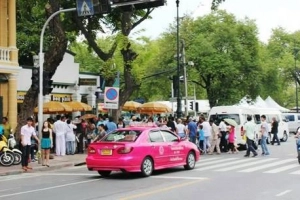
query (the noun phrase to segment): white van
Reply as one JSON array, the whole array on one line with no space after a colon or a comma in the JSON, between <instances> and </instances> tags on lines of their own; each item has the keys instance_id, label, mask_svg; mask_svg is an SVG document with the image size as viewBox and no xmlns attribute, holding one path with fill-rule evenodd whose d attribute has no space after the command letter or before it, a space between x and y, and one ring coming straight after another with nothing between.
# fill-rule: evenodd
<instances>
[{"instance_id":1,"label":"white van","mask_svg":"<svg viewBox=\"0 0 300 200\"><path fill-rule=\"evenodd\" d=\"M235 134L237 142L237 144L241 146L245 146L246 143L245 138L242 137L241 134L244 125L247 121L247 116L251 116L254 121L254 112L250 109L245 107L239 106L216 106L211 109L209 113L208 119L214 121L216 125L219 125L222 119L230 118L231 119L235 120L238 125L235 130Z\"/></svg>"},{"instance_id":2,"label":"white van","mask_svg":"<svg viewBox=\"0 0 300 200\"><path fill-rule=\"evenodd\" d=\"M250 107L249 107L251 109L255 116L255 120L254 120L258 126L258 130L259 128L261 123L260 119L262 115L265 115L266 117L266 121L269 125L269 129L271 132L271 126L272 118L275 117L278 122L278 137L281 141L286 142L288 138L289 134L289 128L284 116L283 115L279 110L271 108ZM272 135L271 133L269 136L269 142L270 142Z\"/></svg>"},{"instance_id":3,"label":"white van","mask_svg":"<svg viewBox=\"0 0 300 200\"><path fill-rule=\"evenodd\" d=\"M285 118L287 122L289 129L289 131L295 134L296 134L298 127L300 127L300 113L283 113L283 115Z\"/></svg>"}]
</instances>

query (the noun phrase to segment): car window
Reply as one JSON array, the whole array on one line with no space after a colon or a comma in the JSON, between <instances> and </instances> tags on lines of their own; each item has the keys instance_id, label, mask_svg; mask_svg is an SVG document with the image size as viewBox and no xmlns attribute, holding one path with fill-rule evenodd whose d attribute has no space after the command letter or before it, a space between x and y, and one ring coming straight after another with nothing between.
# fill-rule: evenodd
<instances>
[{"instance_id":1,"label":"car window","mask_svg":"<svg viewBox=\"0 0 300 200\"><path fill-rule=\"evenodd\" d=\"M222 119L226 119L227 118L235 120L237 124L240 124L241 123L240 120L239 114L218 114L214 115L211 115L209 120L213 120L216 125L218 126L222 120Z\"/></svg>"},{"instance_id":2,"label":"car window","mask_svg":"<svg viewBox=\"0 0 300 200\"><path fill-rule=\"evenodd\" d=\"M164 140L160 132L161 131L151 131L149 134L150 142L164 142Z\"/></svg>"},{"instance_id":3,"label":"car window","mask_svg":"<svg viewBox=\"0 0 300 200\"><path fill-rule=\"evenodd\" d=\"M289 122L294 121L295 121L295 116L293 115L286 115L285 118L289 120L287 121L291 121Z\"/></svg>"},{"instance_id":4,"label":"car window","mask_svg":"<svg viewBox=\"0 0 300 200\"><path fill-rule=\"evenodd\" d=\"M142 131L134 130L117 130L109 134L101 140L103 141L120 142L132 142L136 141L136 139L140 136L141 132Z\"/></svg>"},{"instance_id":5,"label":"car window","mask_svg":"<svg viewBox=\"0 0 300 200\"><path fill-rule=\"evenodd\" d=\"M165 139L166 142L173 142L178 141L178 137L171 133L167 131L161 131L162 134Z\"/></svg>"},{"instance_id":6,"label":"car window","mask_svg":"<svg viewBox=\"0 0 300 200\"><path fill-rule=\"evenodd\" d=\"M298 120L300 120L300 115L298 115Z\"/></svg>"}]
</instances>

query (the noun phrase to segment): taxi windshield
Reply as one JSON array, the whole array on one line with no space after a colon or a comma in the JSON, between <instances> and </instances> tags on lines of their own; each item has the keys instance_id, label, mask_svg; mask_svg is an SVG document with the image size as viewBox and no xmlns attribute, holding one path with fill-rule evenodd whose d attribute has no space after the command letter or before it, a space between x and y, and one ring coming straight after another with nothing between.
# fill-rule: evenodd
<instances>
[{"instance_id":1,"label":"taxi windshield","mask_svg":"<svg viewBox=\"0 0 300 200\"><path fill-rule=\"evenodd\" d=\"M113 142L134 142L138 138L141 133L141 131L137 130L117 130L107 135L102 141Z\"/></svg>"}]
</instances>

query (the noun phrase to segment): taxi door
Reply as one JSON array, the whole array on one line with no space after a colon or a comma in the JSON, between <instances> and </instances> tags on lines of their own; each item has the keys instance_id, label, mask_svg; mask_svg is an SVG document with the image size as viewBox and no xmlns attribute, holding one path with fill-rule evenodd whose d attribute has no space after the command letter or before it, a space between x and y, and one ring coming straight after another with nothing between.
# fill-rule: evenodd
<instances>
[{"instance_id":1,"label":"taxi door","mask_svg":"<svg viewBox=\"0 0 300 200\"><path fill-rule=\"evenodd\" d=\"M177 163L181 163L185 162L186 155L185 151L185 147L183 142L179 141L178 137L173 133L166 130L161 130L161 132L163 136L167 147L166 148L166 153L168 156L167 162L171 165Z\"/></svg>"},{"instance_id":2,"label":"taxi door","mask_svg":"<svg viewBox=\"0 0 300 200\"><path fill-rule=\"evenodd\" d=\"M168 157L166 154L166 150L167 146L164 140L160 131L158 130L154 130L149 132L150 148L151 154L154 159L154 163L156 167L163 166L167 164Z\"/></svg>"}]
</instances>

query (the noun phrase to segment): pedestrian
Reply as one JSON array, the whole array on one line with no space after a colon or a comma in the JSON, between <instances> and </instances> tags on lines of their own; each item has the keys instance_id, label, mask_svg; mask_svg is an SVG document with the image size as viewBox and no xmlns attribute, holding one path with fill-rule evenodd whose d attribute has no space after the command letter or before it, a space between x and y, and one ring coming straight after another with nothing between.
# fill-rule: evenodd
<instances>
[{"instance_id":1,"label":"pedestrian","mask_svg":"<svg viewBox=\"0 0 300 200\"><path fill-rule=\"evenodd\" d=\"M93 141L94 142L96 142L100 140L106 135L107 135L107 133L105 129L105 125L104 124L100 124L98 128L99 133Z\"/></svg>"},{"instance_id":2,"label":"pedestrian","mask_svg":"<svg viewBox=\"0 0 300 200\"><path fill-rule=\"evenodd\" d=\"M42 135L41 141L42 157L42 166L45 166L50 167L49 165L50 151L51 147L52 149L53 143L52 131L50 123L47 121L46 120L43 124Z\"/></svg>"},{"instance_id":3,"label":"pedestrian","mask_svg":"<svg viewBox=\"0 0 300 200\"><path fill-rule=\"evenodd\" d=\"M120 128L125 128L125 124L123 119L121 116L118 120L118 122L117 127Z\"/></svg>"},{"instance_id":4,"label":"pedestrian","mask_svg":"<svg viewBox=\"0 0 300 200\"><path fill-rule=\"evenodd\" d=\"M66 124L65 122L66 118L65 116L61 116L60 120L56 121L54 124L54 130L56 134L56 155L59 156L64 156L66 152L66 145L65 141L66 129Z\"/></svg>"},{"instance_id":5,"label":"pedestrian","mask_svg":"<svg viewBox=\"0 0 300 200\"><path fill-rule=\"evenodd\" d=\"M190 141L191 142L195 144L196 144L197 128L197 124L193 121L192 117L189 117L188 121L189 120L187 127L187 131Z\"/></svg>"},{"instance_id":6,"label":"pedestrian","mask_svg":"<svg viewBox=\"0 0 300 200\"><path fill-rule=\"evenodd\" d=\"M22 169L25 171L33 169L31 168L33 167L29 167L28 164L29 157L31 144L31 137L34 137L36 140L38 144L39 142L39 140L37 136L36 135L35 128L31 125L33 124L33 120L30 116L28 119L27 117L27 124L21 127L21 136L22 154Z\"/></svg>"},{"instance_id":7,"label":"pedestrian","mask_svg":"<svg viewBox=\"0 0 300 200\"><path fill-rule=\"evenodd\" d=\"M205 153L209 153L208 152L211 146L210 142L211 132L211 128L212 130L210 123L207 121L206 121L204 116L202 115L201 115L199 120L201 125L203 126L204 136L204 140L203 149Z\"/></svg>"},{"instance_id":8,"label":"pedestrian","mask_svg":"<svg viewBox=\"0 0 300 200\"><path fill-rule=\"evenodd\" d=\"M275 141L277 141L277 144L280 145L280 141L278 137L278 122L274 116L272 119L272 121L271 134L273 134L273 136L271 144L274 145Z\"/></svg>"},{"instance_id":9,"label":"pedestrian","mask_svg":"<svg viewBox=\"0 0 300 200\"><path fill-rule=\"evenodd\" d=\"M2 123L3 121L2 126L4 130L4 135L6 138L7 139L8 139L11 132L11 127L9 123L8 122L8 118L7 117L3 117L2 121Z\"/></svg>"},{"instance_id":10,"label":"pedestrian","mask_svg":"<svg viewBox=\"0 0 300 200\"><path fill-rule=\"evenodd\" d=\"M180 119L179 118L176 126L176 134L181 138L185 138L186 136L186 129L185 125L182 124L182 120Z\"/></svg>"},{"instance_id":11,"label":"pedestrian","mask_svg":"<svg viewBox=\"0 0 300 200\"><path fill-rule=\"evenodd\" d=\"M74 130L78 127L74 124L70 122L72 121L69 119L67 121L66 141L66 154L69 155L74 155L75 153L75 135Z\"/></svg>"},{"instance_id":12,"label":"pedestrian","mask_svg":"<svg viewBox=\"0 0 300 200\"><path fill-rule=\"evenodd\" d=\"M228 139L229 144L228 146L229 150L228 153L231 154L229 153L233 153L237 152L235 150L235 143L234 145L235 139L235 127L231 125L227 128L229 129L228 132L229 132Z\"/></svg>"},{"instance_id":13,"label":"pedestrian","mask_svg":"<svg viewBox=\"0 0 300 200\"><path fill-rule=\"evenodd\" d=\"M220 148L220 138L221 134L220 134L218 126L215 124L213 120L210 120L209 122L211 126L212 140L212 142L211 147L209 151L209 155L212 155L216 147L217 153L218 154L220 154L221 153Z\"/></svg>"},{"instance_id":14,"label":"pedestrian","mask_svg":"<svg viewBox=\"0 0 300 200\"><path fill-rule=\"evenodd\" d=\"M262 124L261 125L261 131L260 129L261 135L261 141L262 155L270 155L267 145L267 140L269 132L269 128L267 123L266 121L266 117L267 116L263 115L261 117Z\"/></svg>"},{"instance_id":15,"label":"pedestrian","mask_svg":"<svg viewBox=\"0 0 300 200\"><path fill-rule=\"evenodd\" d=\"M198 131L199 137L198 135L199 145L199 150L203 153L205 153L203 149L204 149L204 142L205 138L204 135L203 126L201 125L199 125L199 130Z\"/></svg>"},{"instance_id":16,"label":"pedestrian","mask_svg":"<svg viewBox=\"0 0 300 200\"><path fill-rule=\"evenodd\" d=\"M246 155L245 153L244 157L249 157L251 151L253 154L252 158L253 157L256 157L258 155L254 148L253 144L254 144L255 133L256 125L252 120L252 118L251 116L247 116L247 121L245 125L244 126L244 130L242 134L246 136L247 148Z\"/></svg>"},{"instance_id":17,"label":"pedestrian","mask_svg":"<svg viewBox=\"0 0 300 200\"><path fill-rule=\"evenodd\" d=\"M172 132L176 132L176 127L174 122L174 118L173 117L169 117L166 126L167 124L167 126Z\"/></svg>"},{"instance_id":18,"label":"pedestrian","mask_svg":"<svg viewBox=\"0 0 300 200\"><path fill-rule=\"evenodd\" d=\"M228 141L226 137L227 133L227 129L226 125L224 121L224 119L222 119L219 125L219 129L221 134L220 144L220 148L221 152L227 152L228 150Z\"/></svg>"},{"instance_id":19,"label":"pedestrian","mask_svg":"<svg viewBox=\"0 0 300 200\"><path fill-rule=\"evenodd\" d=\"M107 129L107 133L110 133L117 129L117 126L112 117L109 117L109 120L106 124Z\"/></svg>"}]
</instances>

